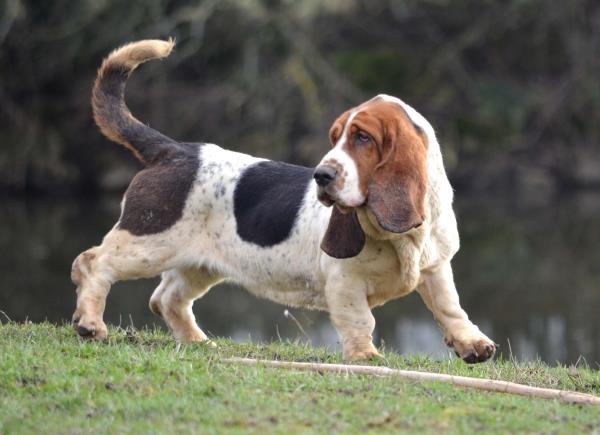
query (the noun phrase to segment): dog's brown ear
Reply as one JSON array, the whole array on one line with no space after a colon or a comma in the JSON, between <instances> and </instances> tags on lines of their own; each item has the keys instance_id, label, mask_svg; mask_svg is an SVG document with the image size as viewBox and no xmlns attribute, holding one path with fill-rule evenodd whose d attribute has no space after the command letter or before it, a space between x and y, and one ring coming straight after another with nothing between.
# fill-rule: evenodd
<instances>
[{"instance_id":1,"label":"dog's brown ear","mask_svg":"<svg viewBox=\"0 0 600 435\"><path fill-rule=\"evenodd\" d=\"M375 177L370 184L369 191L369 196L367 206L375 216L379 225L385 230L394 233L403 233L422 224L424 220L424 200L425 190L420 182L409 176L397 177L393 182L389 181L389 177Z\"/></svg>"},{"instance_id":2,"label":"dog's brown ear","mask_svg":"<svg viewBox=\"0 0 600 435\"><path fill-rule=\"evenodd\" d=\"M382 163L376 167L371 175L368 186L369 193L367 202L367 206L375 216L379 224L384 230L394 233L402 233L420 225L424 220L425 196L427 187L426 148L406 139L394 137L387 138L391 143L387 143L388 154Z\"/></svg>"},{"instance_id":3,"label":"dog's brown ear","mask_svg":"<svg viewBox=\"0 0 600 435\"><path fill-rule=\"evenodd\" d=\"M360 225L357 214L354 210L347 214L341 213L334 205L328 227L321 243L321 249L331 257L339 259L354 257L360 253L365 244L365 234Z\"/></svg>"}]
</instances>

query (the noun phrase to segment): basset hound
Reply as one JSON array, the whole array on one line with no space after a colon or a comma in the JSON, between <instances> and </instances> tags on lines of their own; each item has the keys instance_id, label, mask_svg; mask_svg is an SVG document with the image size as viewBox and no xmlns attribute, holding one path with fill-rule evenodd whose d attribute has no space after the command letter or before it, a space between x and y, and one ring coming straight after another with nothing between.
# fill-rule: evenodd
<instances>
[{"instance_id":1,"label":"basset hound","mask_svg":"<svg viewBox=\"0 0 600 435\"><path fill-rule=\"evenodd\" d=\"M332 147L315 169L258 158L205 143L184 143L175 141L135 119L124 103L124 85L131 72L142 62L168 56L174 45L172 41L146 40L126 45L112 52L102 64L93 88L92 103L95 121L106 137L127 147L146 166L133 179L124 196L119 220L99 245L80 254L73 263L72 278L77 287L77 306L72 320L79 336L104 340L108 331L102 317L109 288L115 281L160 276L162 280L151 296L150 309L163 318L177 340L188 342L208 341L192 313L192 303L221 281L237 282L254 294L286 305L327 311L342 340L344 357L349 360L367 359L379 355L371 340L375 321L370 309L417 290L441 327L447 344L468 363L483 362L493 355L497 346L472 323L460 305L449 262L460 246L452 203L453 193L444 169L440 149L431 125L416 110L395 97L380 95L342 114L329 130Z\"/></svg>"}]
</instances>

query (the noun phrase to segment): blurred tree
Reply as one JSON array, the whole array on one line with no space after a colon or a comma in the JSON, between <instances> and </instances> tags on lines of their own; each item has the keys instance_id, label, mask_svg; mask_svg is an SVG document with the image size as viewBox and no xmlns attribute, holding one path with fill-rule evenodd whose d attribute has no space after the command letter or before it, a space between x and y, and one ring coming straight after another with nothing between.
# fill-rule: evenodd
<instances>
[{"instance_id":1,"label":"blurred tree","mask_svg":"<svg viewBox=\"0 0 600 435\"><path fill-rule=\"evenodd\" d=\"M328 124L343 110L379 92L395 94L417 108L437 127L446 162L458 188L556 189L577 186L600 187L600 85L600 3L590 0L549 3L541 0L480 1L308 0L212 0L196 1L152 0L55 0L51 2L3 0L0 11L0 190L12 192L88 192L98 190L122 190L137 165L125 150L107 144L93 124L89 102L90 87L102 57L119 45L132 40L174 36L179 47L166 63L151 63L137 71L128 88L128 102L136 116L177 139L214 141L229 148L312 166L327 147Z\"/></svg>"}]
</instances>

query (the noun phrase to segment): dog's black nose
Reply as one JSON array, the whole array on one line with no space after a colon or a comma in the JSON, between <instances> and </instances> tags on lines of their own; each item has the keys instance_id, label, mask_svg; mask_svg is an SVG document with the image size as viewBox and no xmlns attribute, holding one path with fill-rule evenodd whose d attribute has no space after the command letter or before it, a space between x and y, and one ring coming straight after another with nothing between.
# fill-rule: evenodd
<instances>
[{"instance_id":1,"label":"dog's black nose","mask_svg":"<svg viewBox=\"0 0 600 435\"><path fill-rule=\"evenodd\" d=\"M336 169L330 166L324 165L319 165L315 170L313 176L316 182L319 186L324 187L331 183L334 179L337 173Z\"/></svg>"}]
</instances>

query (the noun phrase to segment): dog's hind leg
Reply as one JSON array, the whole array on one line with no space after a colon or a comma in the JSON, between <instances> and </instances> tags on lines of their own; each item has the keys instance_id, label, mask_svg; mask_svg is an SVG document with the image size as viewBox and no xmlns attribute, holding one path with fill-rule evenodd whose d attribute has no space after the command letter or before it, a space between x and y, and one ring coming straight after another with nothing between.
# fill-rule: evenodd
<instances>
[{"instance_id":1,"label":"dog's hind leg","mask_svg":"<svg viewBox=\"0 0 600 435\"><path fill-rule=\"evenodd\" d=\"M107 337L107 329L103 317L107 295L113 283L122 280L154 277L164 271L177 266L177 244L160 234L145 236L134 236L130 232L118 229L112 229L105 237L101 245L88 250L79 255L73 263L71 275L73 281L77 286L77 305L73 318L74 327L80 336L88 338L103 339Z\"/></svg>"},{"instance_id":2,"label":"dog's hind leg","mask_svg":"<svg viewBox=\"0 0 600 435\"><path fill-rule=\"evenodd\" d=\"M197 269L175 269L163 273L161 282L152 295L149 304L152 311L163 318L177 340L183 342L199 342L208 340L207 336L197 325L192 309L194 300L201 297L213 286L223 280L223 276L203 268Z\"/></svg>"}]
</instances>

